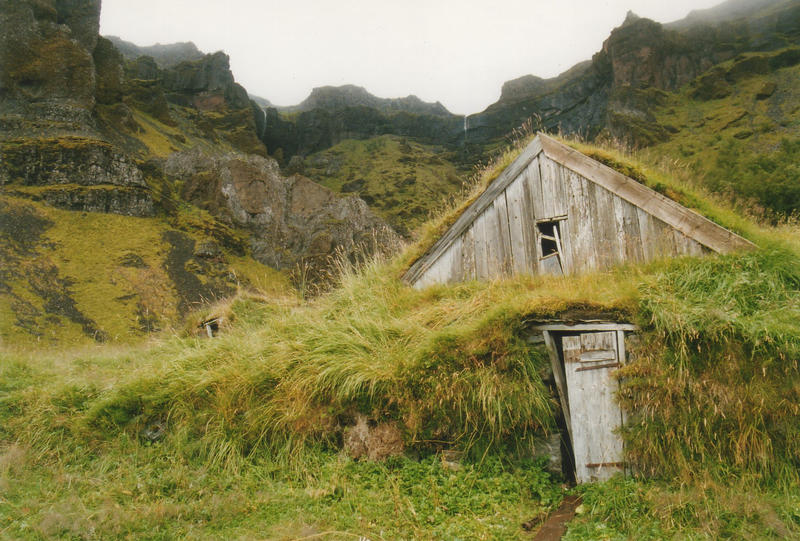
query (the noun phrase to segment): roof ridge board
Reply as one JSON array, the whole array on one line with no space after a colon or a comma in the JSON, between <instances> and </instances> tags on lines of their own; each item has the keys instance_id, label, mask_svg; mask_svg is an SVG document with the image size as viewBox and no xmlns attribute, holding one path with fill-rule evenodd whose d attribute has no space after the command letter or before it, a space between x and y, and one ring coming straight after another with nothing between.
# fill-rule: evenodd
<instances>
[{"instance_id":1,"label":"roof ridge board","mask_svg":"<svg viewBox=\"0 0 800 541\"><path fill-rule=\"evenodd\" d=\"M466 208L440 239L433 244L427 251L414 262L404 274L403 279L411 283L415 282L418 277L435 263L447 247L471 225L477 217L493 203L497 195L507 188L519 175L543 150L540 138L541 132L531 141L514 161L502 171L500 175Z\"/></svg>"},{"instance_id":2,"label":"roof ridge board","mask_svg":"<svg viewBox=\"0 0 800 541\"><path fill-rule=\"evenodd\" d=\"M732 232L697 212L684 206L606 165L542 133L541 135L543 151L547 157L581 175L671 226L687 236L715 251L725 253L738 248L756 248L755 244ZM599 168L606 176L593 175L580 166ZM679 218L673 214L678 212Z\"/></svg>"}]
</instances>

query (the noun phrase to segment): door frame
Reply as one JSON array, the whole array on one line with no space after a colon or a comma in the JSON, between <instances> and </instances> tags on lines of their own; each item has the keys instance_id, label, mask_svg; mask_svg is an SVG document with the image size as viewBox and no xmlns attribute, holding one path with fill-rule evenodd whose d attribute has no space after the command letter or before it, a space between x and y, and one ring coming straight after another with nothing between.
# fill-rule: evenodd
<instances>
[{"instance_id":1,"label":"door frame","mask_svg":"<svg viewBox=\"0 0 800 541\"><path fill-rule=\"evenodd\" d=\"M576 335L593 332L616 332L616 341L618 358L620 366L624 366L627 361L625 345L625 333L635 332L640 329L632 323L601 321L592 321L579 323L558 322L536 323L529 327L532 331L541 332L548 351L559 400L564 418L567 433L561 436L566 439L567 447L571 456L571 461L574 469L575 459L567 382L562 340L564 336ZM621 409L623 427L627 419L625 412Z\"/></svg>"}]
</instances>

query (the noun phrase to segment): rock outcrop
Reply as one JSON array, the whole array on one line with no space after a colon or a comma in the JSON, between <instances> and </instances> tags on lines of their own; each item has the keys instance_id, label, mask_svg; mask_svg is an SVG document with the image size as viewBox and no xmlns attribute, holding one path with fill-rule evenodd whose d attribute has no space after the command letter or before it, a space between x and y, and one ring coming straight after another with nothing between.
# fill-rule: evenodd
<instances>
[{"instance_id":1,"label":"rock outcrop","mask_svg":"<svg viewBox=\"0 0 800 541\"><path fill-rule=\"evenodd\" d=\"M67 0L1 0L0 5L0 119L0 130L19 133L49 133L90 132L93 127L92 112L95 102L96 81L93 54L98 38L100 0L71 1Z\"/></svg>"},{"instance_id":2,"label":"rock outcrop","mask_svg":"<svg viewBox=\"0 0 800 541\"><path fill-rule=\"evenodd\" d=\"M57 138L29 138L4 141L0 150L0 184L9 192L44 201L53 206L67 210L103 212L133 216L153 216L155 212L155 203L141 171L131 160L108 143L96 139L77 137L61 137Z\"/></svg>"},{"instance_id":3,"label":"rock outcrop","mask_svg":"<svg viewBox=\"0 0 800 541\"><path fill-rule=\"evenodd\" d=\"M141 171L130 160L107 143L98 140L75 137L60 137L62 138L42 139L29 138L4 142L0 155L3 159L0 163L0 184L14 182L29 186L72 184L87 186L95 186L103 184L131 187L146 187Z\"/></svg>"},{"instance_id":4,"label":"rock outcrop","mask_svg":"<svg viewBox=\"0 0 800 541\"><path fill-rule=\"evenodd\" d=\"M354 196L342 197L300 175L284 178L275 160L236 153L209 155L195 151L174 154L166 160L165 171L168 178L181 181L183 198L209 211L221 221L250 231L250 245L253 257L277 269L291 269L302 260L318 270L328 266L330 256L338 253L347 257L392 245L399 239L388 226L371 212L364 201Z\"/></svg>"},{"instance_id":5,"label":"rock outcrop","mask_svg":"<svg viewBox=\"0 0 800 541\"><path fill-rule=\"evenodd\" d=\"M236 83L230 70L229 57L224 53L218 52L204 57L198 60L182 62L171 68L163 71L161 75L161 82L174 101L182 105L189 105L201 109L219 109L223 104L230 108L235 109L250 108L250 102L249 97L245 89ZM180 100L184 96L190 96L189 100Z\"/></svg>"}]
</instances>

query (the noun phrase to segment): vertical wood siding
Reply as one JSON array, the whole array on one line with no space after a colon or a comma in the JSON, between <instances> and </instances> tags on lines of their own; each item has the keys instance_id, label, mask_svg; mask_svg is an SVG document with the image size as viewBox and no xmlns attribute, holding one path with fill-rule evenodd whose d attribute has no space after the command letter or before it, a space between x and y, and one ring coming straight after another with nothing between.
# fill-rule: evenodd
<instances>
[{"instance_id":1,"label":"vertical wood siding","mask_svg":"<svg viewBox=\"0 0 800 541\"><path fill-rule=\"evenodd\" d=\"M566 217L558 222L562 246L561 260L566 275L607 268L625 262L647 262L663 257L709 253L708 249L669 225L596 183L550 159L540 152L494 199L419 278L414 285L419 288L434 284L476 279L487 280L519 273L539 274L560 271L554 260L543 260L537 222Z\"/></svg>"}]
</instances>

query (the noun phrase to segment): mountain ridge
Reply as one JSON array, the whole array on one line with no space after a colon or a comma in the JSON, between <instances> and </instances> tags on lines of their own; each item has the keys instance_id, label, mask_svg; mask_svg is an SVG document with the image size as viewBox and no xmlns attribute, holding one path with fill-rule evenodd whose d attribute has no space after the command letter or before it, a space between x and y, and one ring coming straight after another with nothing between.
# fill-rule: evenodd
<instances>
[{"instance_id":1,"label":"mountain ridge","mask_svg":"<svg viewBox=\"0 0 800 541\"><path fill-rule=\"evenodd\" d=\"M193 42L182 42L167 44L156 44L149 46L140 46L116 36L103 36L113 43L116 48L123 56L127 60L134 60L142 56L149 56L153 58L160 68L170 68L184 61L191 61L200 60L206 54L199 50Z\"/></svg>"}]
</instances>

